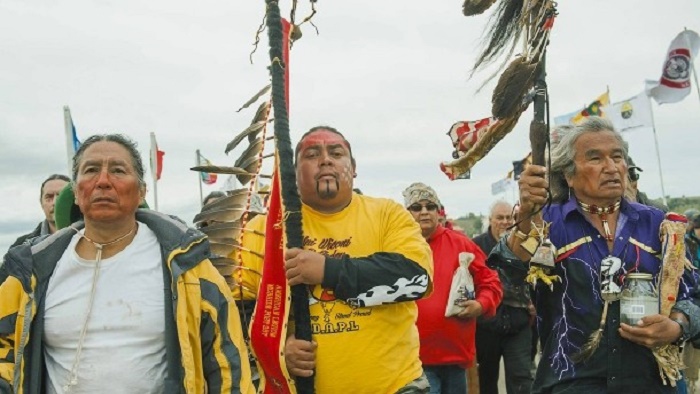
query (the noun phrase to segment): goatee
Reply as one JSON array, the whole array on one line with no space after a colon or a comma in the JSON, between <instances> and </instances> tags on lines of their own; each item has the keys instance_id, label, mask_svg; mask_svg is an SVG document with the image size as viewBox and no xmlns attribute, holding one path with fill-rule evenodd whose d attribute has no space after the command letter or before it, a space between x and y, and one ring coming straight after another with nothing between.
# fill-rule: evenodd
<instances>
[{"instance_id":1,"label":"goatee","mask_svg":"<svg viewBox=\"0 0 700 394\"><path fill-rule=\"evenodd\" d=\"M339 188L339 183L337 179L335 181L335 186L334 190L331 186L330 180L326 179L328 180L317 182L317 195L323 199L329 199L333 198L337 195Z\"/></svg>"}]
</instances>

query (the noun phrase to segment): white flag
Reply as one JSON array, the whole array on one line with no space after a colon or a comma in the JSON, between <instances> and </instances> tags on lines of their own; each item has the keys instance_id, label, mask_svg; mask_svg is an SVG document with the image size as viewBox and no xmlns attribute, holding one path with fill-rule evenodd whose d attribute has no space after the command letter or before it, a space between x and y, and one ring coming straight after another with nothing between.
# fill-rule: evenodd
<instances>
[{"instance_id":1,"label":"white flag","mask_svg":"<svg viewBox=\"0 0 700 394\"><path fill-rule=\"evenodd\" d=\"M623 131L635 128L644 127L653 127L653 121L650 100L646 93L643 92L633 97L613 104L607 112L610 120L612 121L618 131Z\"/></svg>"},{"instance_id":2,"label":"white flag","mask_svg":"<svg viewBox=\"0 0 700 394\"><path fill-rule=\"evenodd\" d=\"M647 85L647 94L655 99L658 104L669 103L674 103L680 101L690 93L691 88L690 75L692 62L697 54L700 47L700 38L697 33L691 30L683 30L672 42L669 48L660 79L656 84L651 86Z\"/></svg>"},{"instance_id":3,"label":"white flag","mask_svg":"<svg viewBox=\"0 0 700 394\"><path fill-rule=\"evenodd\" d=\"M501 180L491 184L492 195L496 195L505 192L510 184L511 184L511 180L509 179L501 179Z\"/></svg>"}]
</instances>

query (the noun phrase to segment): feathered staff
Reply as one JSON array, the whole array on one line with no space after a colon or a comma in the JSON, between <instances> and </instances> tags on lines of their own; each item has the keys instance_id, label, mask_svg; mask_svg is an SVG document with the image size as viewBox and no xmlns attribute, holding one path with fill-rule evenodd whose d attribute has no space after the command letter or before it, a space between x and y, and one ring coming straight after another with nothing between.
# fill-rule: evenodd
<instances>
[{"instance_id":1,"label":"feathered staff","mask_svg":"<svg viewBox=\"0 0 700 394\"><path fill-rule=\"evenodd\" d=\"M674 213L669 213L661 224L660 235L662 241L663 253L659 287L660 305L660 314L669 316L676 301L676 297L684 270L694 270L693 264L687 259L685 240L686 218ZM658 364L660 377L664 383L675 387L677 382L682 378L681 370L685 367L681 359L679 346L673 344L663 345L652 350L654 356Z\"/></svg>"},{"instance_id":2,"label":"feathered staff","mask_svg":"<svg viewBox=\"0 0 700 394\"><path fill-rule=\"evenodd\" d=\"M285 212L284 225L287 248L302 248L302 231L301 202L296 183L296 176L293 161L293 153L290 136L287 106L286 82L284 56L284 37L279 7L276 0L266 0L267 8L266 21L270 48L269 53L271 64L270 68L272 83L272 103L274 114L274 132L279 163L278 171L281 182L281 192L283 208ZM308 298L308 291L305 285L300 284L292 287L292 311L295 323L295 336L300 339L311 341L312 337ZM296 382L297 393L314 393L314 377L297 377Z\"/></svg>"},{"instance_id":3,"label":"feathered staff","mask_svg":"<svg viewBox=\"0 0 700 394\"><path fill-rule=\"evenodd\" d=\"M496 60L505 52L510 55L515 49L521 36L526 36L523 51L505 68L492 95L492 115L496 119L465 154L454 161L442 163L441 168L452 180L468 171L513 129L531 101L535 100L536 116L531 126L531 143L533 151L533 158L541 159L536 164L544 165L544 151L548 135L544 118L546 87L544 83L544 54L556 14L555 3L550 0L502 0L491 20L488 43L474 66L472 73ZM463 7L465 15L471 15L482 12L491 4L488 0L466 0Z\"/></svg>"}]
</instances>

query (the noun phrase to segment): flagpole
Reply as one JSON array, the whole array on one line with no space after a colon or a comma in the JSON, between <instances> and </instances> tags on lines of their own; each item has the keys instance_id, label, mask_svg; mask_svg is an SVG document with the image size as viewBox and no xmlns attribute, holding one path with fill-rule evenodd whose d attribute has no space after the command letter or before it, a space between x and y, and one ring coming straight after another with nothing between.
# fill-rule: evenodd
<instances>
[{"instance_id":1,"label":"flagpole","mask_svg":"<svg viewBox=\"0 0 700 394\"><path fill-rule=\"evenodd\" d=\"M652 119L652 127L655 144L656 153L659 172L660 181L662 194L662 201L664 205L668 207L664 185L660 156L658 140L657 135L653 110L651 103L650 104L650 111Z\"/></svg>"},{"instance_id":2,"label":"flagpole","mask_svg":"<svg viewBox=\"0 0 700 394\"><path fill-rule=\"evenodd\" d=\"M691 70L694 80L696 88L696 92L697 90L699 101L700 99L700 87L698 84L697 74L693 63L691 60L690 67L691 65Z\"/></svg>"},{"instance_id":3,"label":"flagpole","mask_svg":"<svg viewBox=\"0 0 700 394\"><path fill-rule=\"evenodd\" d=\"M154 199L154 210L157 211L158 211L158 200L157 183L157 179L153 179L153 183Z\"/></svg>"},{"instance_id":4,"label":"flagpole","mask_svg":"<svg viewBox=\"0 0 700 394\"><path fill-rule=\"evenodd\" d=\"M202 177L201 172L197 172L198 181L199 189L199 197L200 207L203 207L203 200L202 181ZM195 165L198 166L200 165L200 151L198 148L196 151L196 158Z\"/></svg>"},{"instance_id":5,"label":"flagpole","mask_svg":"<svg viewBox=\"0 0 700 394\"><path fill-rule=\"evenodd\" d=\"M692 56L692 49L691 49L690 66L692 75L693 75L694 80L699 99L700 101L700 85L698 85L697 73L696 72L694 65L694 60ZM691 48L690 42L689 41L687 35L685 37L688 48ZM685 27L684 28L684 32L685 31L689 30Z\"/></svg>"},{"instance_id":6,"label":"flagpole","mask_svg":"<svg viewBox=\"0 0 700 394\"><path fill-rule=\"evenodd\" d=\"M67 153L67 158L68 174L72 174L72 167L73 157L75 153L75 147L73 139L73 125L70 110L68 106L63 106L64 114L64 121L65 137Z\"/></svg>"},{"instance_id":7,"label":"flagpole","mask_svg":"<svg viewBox=\"0 0 700 394\"><path fill-rule=\"evenodd\" d=\"M150 132L151 147L150 151L151 159L150 157L151 164L151 168L153 184L154 200L154 210L158 212L158 194L157 190L158 174L158 156L157 145L155 136L154 132Z\"/></svg>"}]
</instances>

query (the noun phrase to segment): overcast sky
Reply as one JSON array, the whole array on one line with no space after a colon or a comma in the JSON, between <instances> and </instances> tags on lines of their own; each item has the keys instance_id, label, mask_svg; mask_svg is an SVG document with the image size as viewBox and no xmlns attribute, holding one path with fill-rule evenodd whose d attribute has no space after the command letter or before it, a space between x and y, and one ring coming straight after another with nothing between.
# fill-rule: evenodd
<instances>
[{"instance_id":1,"label":"overcast sky","mask_svg":"<svg viewBox=\"0 0 700 394\"><path fill-rule=\"evenodd\" d=\"M251 65L249 58L256 31L265 11L264 1L196 1L74 0L69 2L0 0L0 193L0 250L5 250L16 237L31 230L43 218L38 198L40 181L53 172L67 173L62 106L69 104L80 140L96 133L123 132L137 141L147 164L150 132L154 132L165 155L164 170L158 185L159 209L190 222L199 208L198 176L188 169L194 164L196 148L217 165L232 165L243 147L225 156L225 145L250 123L254 109L235 113L242 104L268 82L266 32ZM492 83L479 94L475 91L489 73L483 72L468 80L488 15L467 18L461 14L461 1L367 0L320 0L314 20L320 36L307 24L291 55L291 122L293 142L312 125L327 124L340 129L350 141L359 166L356 185L367 194L401 200L401 190L417 180L433 185L453 218L469 212L484 213L495 198L513 199L514 193L492 196L490 187L511 169L511 161L524 157L530 149L527 137L531 112L524 114L515 130L472 170L472 180L449 181L439 169L439 162L451 159L452 144L445 134L453 122L490 116ZM619 0L560 1L547 58L547 76L553 116L576 110L608 89L614 102L640 93L645 79L658 79L669 43L685 27L700 32L700 3L696 0L661 1ZM692 94L678 104L653 105L666 193L672 196L698 195L700 101L694 86ZM653 198L662 196L652 129L641 129L626 134L635 161L644 171L639 186ZM308 2L300 0L298 21L308 12ZM204 188L204 194L222 187L222 181Z\"/></svg>"}]
</instances>

